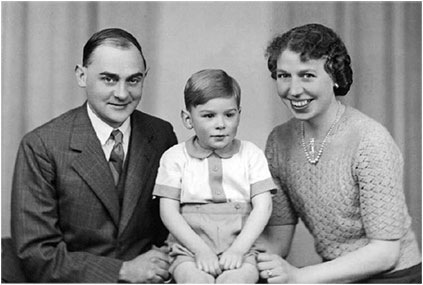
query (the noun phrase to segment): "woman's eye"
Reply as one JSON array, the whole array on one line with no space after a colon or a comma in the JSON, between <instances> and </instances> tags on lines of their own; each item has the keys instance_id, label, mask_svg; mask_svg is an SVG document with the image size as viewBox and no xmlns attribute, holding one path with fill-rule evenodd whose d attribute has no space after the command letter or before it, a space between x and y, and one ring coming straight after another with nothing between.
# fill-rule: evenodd
<instances>
[{"instance_id":1,"label":"woman's eye","mask_svg":"<svg viewBox=\"0 0 423 285\"><path fill-rule=\"evenodd\" d=\"M225 115L229 118L236 116L235 115L235 113L228 113Z\"/></svg>"},{"instance_id":2,"label":"woman's eye","mask_svg":"<svg viewBox=\"0 0 423 285\"><path fill-rule=\"evenodd\" d=\"M277 78L288 78L289 76L289 74L283 73L277 73Z\"/></svg>"},{"instance_id":3,"label":"woman's eye","mask_svg":"<svg viewBox=\"0 0 423 285\"><path fill-rule=\"evenodd\" d=\"M306 73L302 76L307 79L315 77L315 75L311 73Z\"/></svg>"}]
</instances>

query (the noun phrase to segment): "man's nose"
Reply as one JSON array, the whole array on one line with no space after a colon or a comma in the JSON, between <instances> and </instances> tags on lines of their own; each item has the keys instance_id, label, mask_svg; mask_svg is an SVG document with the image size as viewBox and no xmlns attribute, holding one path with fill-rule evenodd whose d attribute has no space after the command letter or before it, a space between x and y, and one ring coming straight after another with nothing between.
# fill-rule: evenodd
<instances>
[{"instance_id":1,"label":"man's nose","mask_svg":"<svg viewBox=\"0 0 423 285\"><path fill-rule=\"evenodd\" d=\"M122 82L116 85L116 89L114 91L114 96L120 99L121 100L125 100L129 95L128 87L126 86L125 82Z\"/></svg>"}]
</instances>

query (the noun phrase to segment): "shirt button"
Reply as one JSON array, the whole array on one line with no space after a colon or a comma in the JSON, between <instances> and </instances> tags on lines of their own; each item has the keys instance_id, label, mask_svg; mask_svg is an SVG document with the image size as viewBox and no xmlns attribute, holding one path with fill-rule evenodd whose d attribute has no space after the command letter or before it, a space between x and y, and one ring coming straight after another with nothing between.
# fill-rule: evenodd
<instances>
[{"instance_id":1,"label":"shirt button","mask_svg":"<svg viewBox=\"0 0 423 285\"><path fill-rule=\"evenodd\" d=\"M213 169L213 171L217 172L218 171L218 167L216 165Z\"/></svg>"},{"instance_id":2,"label":"shirt button","mask_svg":"<svg viewBox=\"0 0 423 285\"><path fill-rule=\"evenodd\" d=\"M235 204L235 208L238 209L240 209L241 206L239 204Z\"/></svg>"},{"instance_id":3,"label":"shirt button","mask_svg":"<svg viewBox=\"0 0 423 285\"><path fill-rule=\"evenodd\" d=\"M219 195L221 194L221 191L216 191L216 194Z\"/></svg>"}]
</instances>

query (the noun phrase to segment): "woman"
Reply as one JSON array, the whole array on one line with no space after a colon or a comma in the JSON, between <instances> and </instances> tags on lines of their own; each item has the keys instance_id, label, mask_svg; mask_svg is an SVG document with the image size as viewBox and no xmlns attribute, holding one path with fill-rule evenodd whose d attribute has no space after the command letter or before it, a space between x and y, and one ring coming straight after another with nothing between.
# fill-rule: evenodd
<instances>
[{"instance_id":1,"label":"woman","mask_svg":"<svg viewBox=\"0 0 423 285\"><path fill-rule=\"evenodd\" d=\"M266 153L274 180L282 190L274 200L274 211L267 232L274 241L273 250L279 253L290 243L297 218L300 217L314 238L316 250L325 262L297 269L278 255L265 253L258 256L260 276L270 283L346 283L350 282L421 283L421 256L415 236L411 229L411 220L406 206L402 185L402 155L389 133L383 126L352 107L344 105L336 98L347 94L352 83L351 61L343 42L330 28L317 24L308 24L293 29L273 40L267 49L268 65L271 75L276 81L278 94L293 115L292 119L274 129L268 137ZM282 234L289 237L281 240Z\"/></svg>"}]
</instances>

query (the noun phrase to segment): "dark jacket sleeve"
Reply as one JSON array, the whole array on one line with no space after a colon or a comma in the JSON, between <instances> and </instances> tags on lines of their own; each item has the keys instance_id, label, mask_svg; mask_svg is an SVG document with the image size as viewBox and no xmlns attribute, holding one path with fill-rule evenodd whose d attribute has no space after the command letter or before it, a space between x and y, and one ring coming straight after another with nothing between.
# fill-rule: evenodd
<instances>
[{"instance_id":1,"label":"dark jacket sleeve","mask_svg":"<svg viewBox=\"0 0 423 285\"><path fill-rule=\"evenodd\" d=\"M92 283L96 282L109 283L117 283L119 271L122 265L122 261L85 252L69 252L62 232L59 225L59 212L58 193L55 187L56 172L55 163L40 137L33 133L24 138L19 148L15 166L12 190L12 205L11 222L12 236L18 257L21 261L28 279L34 282L79 282Z\"/></svg>"}]
</instances>

